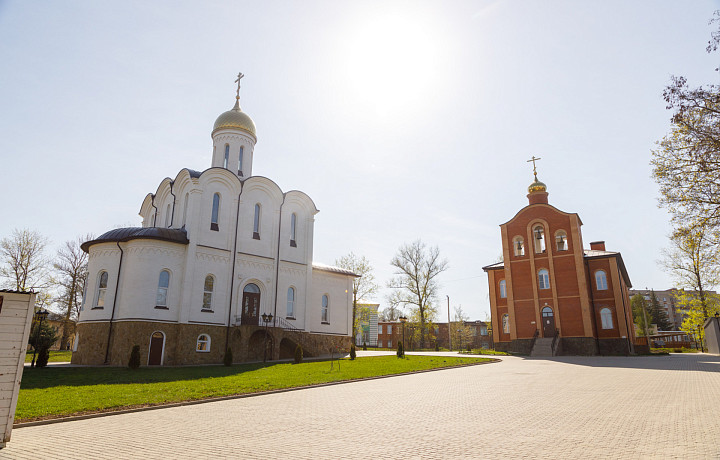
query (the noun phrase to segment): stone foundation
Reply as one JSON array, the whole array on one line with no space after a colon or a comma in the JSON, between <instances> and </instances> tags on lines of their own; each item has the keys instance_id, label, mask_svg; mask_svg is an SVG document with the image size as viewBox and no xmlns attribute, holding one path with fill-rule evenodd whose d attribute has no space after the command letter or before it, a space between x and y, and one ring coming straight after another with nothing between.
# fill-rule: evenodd
<instances>
[{"instance_id":1,"label":"stone foundation","mask_svg":"<svg viewBox=\"0 0 720 460\"><path fill-rule=\"evenodd\" d=\"M499 351L517 353L527 355L529 355L532 350L533 339L517 339L510 342L495 342L495 350Z\"/></svg>"},{"instance_id":2,"label":"stone foundation","mask_svg":"<svg viewBox=\"0 0 720 460\"><path fill-rule=\"evenodd\" d=\"M599 339L598 343L599 349L599 353L602 355L608 355L621 356L628 355L632 352L629 347L629 343L627 339L617 338L611 339Z\"/></svg>"},{"instance_id":3,"label":"stone foundation","mask_svg":"<svg viewBox=\"0 0 720 460\"><path fill-rule=\"evenodd\" d=\"M596 339L591 337L559 337L560 343L558 348L556 351L556 356L562 355L567 356L590 356L598 354Z\"/></svg>"},{"instance_id":4,"label":"stone foundation","mask_svg":"<svg viewBox=\"0 0 720 460\"><path fill-rule=\"evenodd\" d=\"M595 339L591 337L560 337L559 342L556 346L556 356L581 356L604 355L628 355L631 351L627 340L618 338L608 339ZM510 342L495 342L495 350L529 355L532 350L532 339L517 339Z\"/></svg>"},{"instance_id":5,"label":"stone foundation","mask_svg":"<svg viewBox=\"0 0 720 460\"><path fill-rule=\"evenodd\" d=\"M351 341L351 337L307 333L298 331L289 331L279 328L267 327L267 333L263 326L232 326L229 331L226 326L216 326L139 321L122 321L113 323L107 364L115 366L127 366L133 345L140 345L141 365L147 365L150 349L151 335L155 332L161 332L165 335L162 365L184 365L219 364L223 362L226 343L229 334L229 346L233 354L233 362L262 361L265 353L268 360L289 359L293 357L296 346L300 344L306 357L329 353L334 350L348 353ZM109 322L78 323L77 331L79 335L78 346L72 357L72 364L95 365L104 364L108 337ZM210 337L209 352L196 351L197 339L203 333Z\"/></svg>"}]
</instances>

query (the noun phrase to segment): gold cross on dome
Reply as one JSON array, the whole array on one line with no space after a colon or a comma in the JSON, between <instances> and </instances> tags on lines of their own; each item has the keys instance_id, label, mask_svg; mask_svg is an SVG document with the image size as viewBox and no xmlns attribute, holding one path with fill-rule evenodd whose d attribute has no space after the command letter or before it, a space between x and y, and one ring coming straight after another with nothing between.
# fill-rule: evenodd
<instances>
[{"instance_id":1,"label":"gold cross on dome","mask_svg":"<svg viewBox=\"0 0 720 460\"><path fill-rule=\"evenodd\" d=\"M537 179L536 161L542 159L534 156L534 154L530 160L527 160L527 162L532 162L533 164L533 171L535 178L536 182L537 180Z\"/></svg>"},{"instance_id":2,"label":"gold cross on dome","mask_svg":"<svg viewBox=\"0 0 720 460\"><path fill-rule=\"evenodd\" d=\"M239 98L240 82L240 80L245 76L241 73L242 72L238 73L237 80L236 78L235 83L237 83L237 86L236 97Z\"/></svg>"}]
</instances>

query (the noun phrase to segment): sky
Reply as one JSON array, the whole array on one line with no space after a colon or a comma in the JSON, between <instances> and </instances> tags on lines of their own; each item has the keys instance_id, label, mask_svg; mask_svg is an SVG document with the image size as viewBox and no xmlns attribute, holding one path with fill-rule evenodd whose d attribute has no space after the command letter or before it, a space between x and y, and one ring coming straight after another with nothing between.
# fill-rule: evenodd
<instances>
[{"instance_id":1,"label":"sky","mask_svg":"<svg viewBox=\"0 0 720 460\"><path fill-rule=\"evenodd\" d=\"M35 230L48 237L50 254L66 241L88 233L98 235L118 226L140 226L139 210L144 197L183 168L202 170L210 167L214 119L234 105L236 75L242 71L241 106L258 127L253 172L273 179L282 189L306 191L320 210L315 222L314 261L329 264L351 251L369 259L382 286L394 275L389 262L400 246L418 239L440 249L450 268L439 277L438 321L447 321L447 296L473 320L489 316L488 280L481 267L496 262L501 254L500 226L527 204L527 187L533 180L530 157L537 156L538 178L547 184L550 205L581 215L584 242L606 240L607 249L621 252L634 288L667 289L675 284L659 263L670 230L668 213L658 207L658 188L651 176L651 149L670 130L670 115L661 94L673 74L687 76L690 85L718 84L718 55L704 52L712 27L707 24L720 1L371 1L213 1L33 2L0 0L0 211L0 239L19 227ZM383 288L375 298L385 308L388 290Z\"/></svg>"}]
</instances>

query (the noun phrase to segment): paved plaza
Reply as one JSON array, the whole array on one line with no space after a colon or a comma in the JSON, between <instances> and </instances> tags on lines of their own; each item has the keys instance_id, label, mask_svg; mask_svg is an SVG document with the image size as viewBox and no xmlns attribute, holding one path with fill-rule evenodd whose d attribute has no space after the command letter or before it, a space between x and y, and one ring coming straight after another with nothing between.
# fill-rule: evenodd
<instances>
[{"instance_id":1,"label":"paved plaza","mask_svg":"<svg viewBox=\"0 0 720 460\"><path fill-rule=\"evenodd\" d=\"M167 459L172 458L307 459L412 458L720 458L720 358L703 354L679 354L666 357L567 357L547 359L504 357L501 363L423 373L245 398L16 429L8 446L0 452L0 459L117 458Z\"/></svg>"}]
</instances>

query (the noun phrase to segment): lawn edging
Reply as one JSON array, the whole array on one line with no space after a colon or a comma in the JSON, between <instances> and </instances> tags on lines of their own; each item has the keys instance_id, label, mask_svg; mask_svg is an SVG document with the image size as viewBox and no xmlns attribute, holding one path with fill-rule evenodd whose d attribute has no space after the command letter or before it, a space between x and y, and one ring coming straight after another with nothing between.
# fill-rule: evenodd
<instances>
[{"instance_id":1,"label":"lawn edging","mask_svg":"<svg viewBox=\"0 0 720 460\"><path fill-rule=\"evenodd\" d=\"M501 362L501 359L487 357L488 361L461 364L450 366L377 376L366 377L292 387L231 395L190 400L133 407L129 406L115 410L111 408L105 410L76 415L65 416L14 423L13 429L89 419L108 416L126 414L151 410L185 406L235 399L253 397L328 386L401 376L459 368Z\"/></svg>"}]
</instances>

